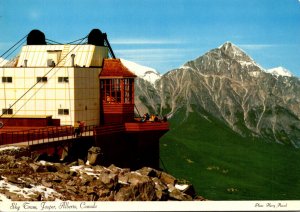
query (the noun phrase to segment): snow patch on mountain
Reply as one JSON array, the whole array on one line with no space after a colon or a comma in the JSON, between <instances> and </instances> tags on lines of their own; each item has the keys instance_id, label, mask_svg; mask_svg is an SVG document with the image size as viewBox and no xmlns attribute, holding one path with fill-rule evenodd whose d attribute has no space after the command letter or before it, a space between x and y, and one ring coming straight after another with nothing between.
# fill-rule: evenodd
<instances>
[{"instance_id":1,"label":"snow patch on mountain","mask_svg":"<svg viewBox=\"0 0 300 212\"><path fill-rule=\"evenodd\" d=\"M189 66L183 65L179 68L182 69L191 69Z\"/></svg>"},{"instance_id":2,"label":"snow patch on mountain","mask_svg":"<svg viewBox=\"0 0 300 212\"><path fill-rule=\"evenodd\" d=\"M228 41L222 45L218 47L219 49L232 58L237 59L244 59L241 61L249 62L253 62L253 59L248 56L243 50L236 45Z\"/></svg>"},{"instance_id":3,"label":"snow patch on mountain","mask_svg":"<svg viewBox=\"0 0 300 212\"><path fill-rule=\"evenodd\" d=\"M283 76L292 77L293 75L290 71L285 68L280 66L281 67L277 67L269 69L265 72L270 73L277 76Z\"/></svg>"},{"instance_id":4,"label":"snow patch on mountain","mask_svg":"<svg viewBox=\"0 0 300 212\"><path fill-rule=\"evenodd\" d=\"M121 61L123 64L125 66L132 72L139 77L153 84L155 84L156 81L161 78L161 76L155 69L145 66L140 65L136 63L123 59L121 59Z\"/></svg>"}]
</instances>

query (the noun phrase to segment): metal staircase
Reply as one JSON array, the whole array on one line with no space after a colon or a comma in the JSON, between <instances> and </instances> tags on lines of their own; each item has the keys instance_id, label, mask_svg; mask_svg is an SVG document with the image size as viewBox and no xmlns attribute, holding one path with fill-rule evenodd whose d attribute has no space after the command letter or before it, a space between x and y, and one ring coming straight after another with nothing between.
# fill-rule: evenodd
<instances>
[{"instance_id":1,"label":"metal staircase","mask_svg":"<svg viewBox=\"0 0 300 212\"><path fill-rule=\"evenodd\" d=\"M64 47L61 54L61 58L60 56L61 59L58 65L59 66L65 66L66 62L67 62L67 58L69 58L67 55L69 54L70 46L71 45L64 45Z\"/></svg>"}]
</instances>

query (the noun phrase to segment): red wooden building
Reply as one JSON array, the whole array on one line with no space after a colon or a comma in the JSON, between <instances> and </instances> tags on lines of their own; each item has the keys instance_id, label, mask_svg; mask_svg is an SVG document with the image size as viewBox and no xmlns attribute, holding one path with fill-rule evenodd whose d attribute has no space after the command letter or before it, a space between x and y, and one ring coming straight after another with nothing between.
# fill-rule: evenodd
<instances>
[{"instance_id":1,"label":"red wooden building","mask_svg":"<svg viewBox=\"0 0 300 212\"><path fill-rule=\"evenodd\" d=\"M100 124L111 123L119 123L132 122L134 119L134 79L136 76L131 72L121 63L120 59L104 59L103 68L99 76L100 80Z\"/></svg>"},{"instance_id":2,"label":"red wooden building","mask_svg":"<svg viewBox=\"0 0 300 212\"><path fill-rule=\"evenodd\" d=\"M99 76L100 80L100 115L101 125L96 129L99 130L95 134L95 138L96 146L100 146L104 152L104 160L107 156L107 162L116 164L125 167L138 168L142 166L149 166L157 168L159 167L159 138L168 131L168 123L163 121L151 122L150 121L142 122L134 118L134 79L136 76L131 72L121 63L120 59L104 59L103 68ZM106 128L111 128L112 133L107 133Z\"/></svg>"}]
</instances>

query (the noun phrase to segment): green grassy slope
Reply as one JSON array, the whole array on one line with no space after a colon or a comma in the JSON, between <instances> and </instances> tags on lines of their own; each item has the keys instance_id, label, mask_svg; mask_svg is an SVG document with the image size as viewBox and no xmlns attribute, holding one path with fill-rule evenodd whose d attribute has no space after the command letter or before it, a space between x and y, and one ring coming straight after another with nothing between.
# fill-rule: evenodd
<instances>
[{"instance_id":1,"label":"green grassy slope","mask_svg":"<svg viewBox=\"0 0 300 212\"><path fill-rule=\"evenodd\" d=\"M186 121L182 121L184 114L180 113L170 120L171 126L171 130L160 140L160 157L164 164L160 166L173 175L180 179L185 179L194 185L198 194L208 199L215 200L271 200L300 199L300 150L295 148L274 143L269 143L256 139L248 138L244 138L235 133L219 121L210 116L211 122L195 113L191 113Z\"/></svg>"}]
</instances>

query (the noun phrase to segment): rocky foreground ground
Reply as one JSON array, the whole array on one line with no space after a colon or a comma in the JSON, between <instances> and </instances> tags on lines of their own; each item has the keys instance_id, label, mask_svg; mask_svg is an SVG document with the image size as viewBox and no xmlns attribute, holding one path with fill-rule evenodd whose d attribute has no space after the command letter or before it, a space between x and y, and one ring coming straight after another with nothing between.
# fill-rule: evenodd
<instances>
[{"instance_id":1,"label":"rocky foreground ground","mask_svg":"<svg viewBox=\"0 0 300 212\"><path fill-rule=\"evenodd\" d=\"M78 160L71 163L54 163L38 160L37 157L33 158L31 152L26 148L8 147L0 148L0 201L4 201L8 199L15 201L48 201L61 200L65 201L69 200L74 201L148 201L171 200L180 200L184 201L197 200L204 200L204 198L196 195L192 185L181 183L172 176L162 171L147 167L134 171L124 168L120 168L113 165L106 167L98 165L93 166L81 160Z\"/></svg>"}]
</instances>

